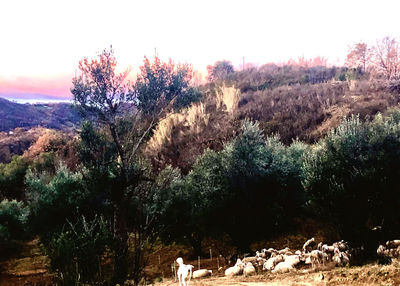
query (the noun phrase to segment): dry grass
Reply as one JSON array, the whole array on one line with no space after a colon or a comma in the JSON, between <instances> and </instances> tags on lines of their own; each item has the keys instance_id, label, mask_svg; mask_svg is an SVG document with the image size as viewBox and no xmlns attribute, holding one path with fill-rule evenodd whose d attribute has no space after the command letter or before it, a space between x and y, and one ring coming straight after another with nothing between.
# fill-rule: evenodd
<instances>
[{"instance_id":1,"label":"dry grass","mask_svg":"<svg viewBox=\"0 0 400 286\"><path fill-rule=\"evenodd\" d=\"M196 103L178 113L172 113L168 114L165 118L160 121L152 137L148 143L147 147L147 151L154 152L159 152L164 144L170 143L172 139L172 135L174 128L180 125L187 127L191 133L196 134L200 133L203 126L207 126L209 121L209 114L206 113L206 109L204 103Z\"/></svg>"},{"instance_id":2,"label":"dry grass","mask_svg":"<svg viewBox=\"0 0 400 286\"><path fill-rule=\"evenodd\" d=\"M215 99L216 103L216 107L217 109L221 109L225 108L226 111L233 116L237 110L238 109L238 105L240 98L240 91L234 87L230 87L222 86L216 92L216 97Z\"/></svg>"}]
</instances>

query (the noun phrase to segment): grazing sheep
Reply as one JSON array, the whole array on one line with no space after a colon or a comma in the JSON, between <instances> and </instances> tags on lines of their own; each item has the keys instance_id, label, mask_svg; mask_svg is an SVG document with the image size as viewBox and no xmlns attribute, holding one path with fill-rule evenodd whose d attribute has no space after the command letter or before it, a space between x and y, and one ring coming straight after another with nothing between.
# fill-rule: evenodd
<instances>
[{"instance_id":1,"label":"grazing sheep","mask_svg":"<svg viewBox=\"0 0 400 286\"><path fill-rule=\"evenodd\" d=\"M317 248L317 250L322 251L323 242L319 242L321 243L318 243Z\"/></svg>"},{"instance_id":2,"label":"grazing sheep","mask_svg":"<svg viewBox=\"0 0 400 286\"><path fill-rule=\"evenodd\" d=\"M315 240L313 236L312 238L306 241L303 246L303 251L304 253L308 253L312 251L312 250L315 245Z\"/></svg>"},{"instance_id":3,"label":"grazing sheep","mask_svg":"<svg viewBox=\"0 0 400 286\"><path fill-rule=\"evenodd\" d=\"M300 263L301 259L299 255L291 255L283 257L285 258L284 262L292 266L293 267Z\"/></svg>"},{"instance_id":4,"label":"grazing sheep","mask_svg":"<svg viewBox=\"0 0 400 286\"><path fill-rule=\"evenodd\" d=\"M343 252L340 251L339 248L335 248L334 252L333 261L334 262L336 266L343 266L349 263L350 259L347 253Z\"/></svg>"},{"instance_id":5,"label":"grazing sheep","mask_svg":"<svg viewBox=\"0 0 400 286\"><path fill-rule=\"evenodd\" d=\"M310 254L310 260L313 268L314 268L318 265L324 264L328 259L328 255L324 252L317 250L312 250Z\"/></svg>"},{"instance_id":6,"label":"grazing sheep","mask_svg":"<svg viewBox=\"0 0 400 286\"><path fill-rule=\"evenodd\" d=\"M202 269L198 270L197 270L193 272L193 278L200 278L207 277L212 275L212 270Z\"/></svg>"},{"instance_id":7,"label":"grazing sheep","mask_svg":"<svg viewBox=\"0 0 400 286\"><path fill-rule=\"evenodd\" d=\"M275 267L271 272L274 273L282 273L291 272L289 271L294 270L293 266L285 261L278 263Z\"/></svg>"},{"instance_id":8,"label":"grazing sheep","mask_svg":"<svg viewBox=\"0 0 400 286\"><path fill-rule=\"evenodd\" d=\"M177 273L179 282L179 286L184 286L189 285L190 280L192 275L192 269L195 267L192 265L187 265L183 264L183 260L180 256L179 258L175 259L179 266ZM188 277L188 281L186 285L186 280Z\"/></svg>"},{"instance_id":9,"label":"grazing sheep","mask_svg":"<svg viewBox=\"0 0 400 286\"><path fill-rule=\"evenodd\" d=\"M232 276L239 275L243 273L244 264L239 258L236 263L233 267L229 267L229 268L225 270L225 276Z\"/></svg>"},{"instance_id":10,"label":"grazing sheep","mask_svg":"<svg viewBox=\"0 0 400 286\"><path fill-rule=\"evenodd\" d=\"M265 262L263 266L263 270L270 270L274 269L275 265L276 265L281 262L285 260L284 259L283 255L278 255L274 257L272 257Z\"/></svg>"},{"instance_id":11,"label":"grazing sheep","mask_svg":"<svg viewBox=\"0 0 400 286\"><path fill-rule=\"evenodd\" d=\"M348 251L349 249L348 243L343 240L341 240L341 241L333 243L333 245L334 247L339 249L342 252Z\"/></svg>"},{"instance_id":12,"label":"grazing sheep","mask_svg":"<svg viewBox=\"0 0 400 286\"><path fill-rule=\"evenodd\" d=\"M248 262L244 268L243 270L244 276L249 276L255 274L256 272L255 268L251 262Z\"/></svg>"},{"instance_id":13,"label":"grazing sheep","mask_svg":"<svg viewBox=\"0 0 400 286\"><path fill-rule=\"evenodd\" d=\"M287 247L278 251L278 254L287 255L293 254L290 252L290 248ZM291 254L288 254L289 253Z\"/></svg>"},{"instance_id":14,"label":"grazing sheep","mask_svg":"<svg viewBox=\"0 0 400 286\"><path fill-rule=\"evenodd\" d=\"M331 246L326 244L325 243L322 247L322 252L327 253L333 254L335 249L335 248L332 244Z\"/></svg>"},{"instance_id":15,"label":"grazing sheep","mask_svg":"<svg viewBox=\"0 0 400 286\"><path fill-rule=\"evenodd\" d=\"M257 265L258 266L262 266L267 260L267 259L259 257L257 260L256 266Z\"/></svg>"},{"instance_id":16,"label":"grazing sheep","mask_svg":"<svg viewBox=\"0 0 400 286\"><path fill-rule=\"evenodd\" d=\"M266 250L267 249L263 249L263 250L260 251L262 252L256 251L256 257L261 258L265 258L267 257Z\"/></svg>"},{"instance_id":17,"label":"grazing sheep","mask_svg":"<svg viewBox=\"0 0 400 286\"><path fill-rule=\"evenodd\" d=\"M386 242L386 246L389 248L396 248L400 246L400 240L391 240L393 241L388 241Z\"/></svg>"},{"instance_id":18,"label":"grazing sheep","mask_svg":"<svg viewBox=\"0 0 400 286\"><path fill-rule=\"evenodd\" d=\"M257 256L250 256L252 257L247 257L243 258L242 262L245 264L249 263L247 262L256 263L257 261Z\"/></svg>"}]
</instances>

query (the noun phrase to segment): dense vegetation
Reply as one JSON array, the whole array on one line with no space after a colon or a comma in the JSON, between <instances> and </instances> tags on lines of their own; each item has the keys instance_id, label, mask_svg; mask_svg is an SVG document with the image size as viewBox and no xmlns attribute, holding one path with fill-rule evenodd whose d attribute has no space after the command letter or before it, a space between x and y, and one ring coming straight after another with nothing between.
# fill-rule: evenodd
<instances>
[{"instance_id":1,"label":"dense vegetation","mask_svg":"<svg viewBox=\"0 0 400 286\"><path fill-rule=\"evenodd\" d=\"M76 107L85 119L77 136L44 129L23 154L0 166L0 246L8 246L13 240L39 236L60 284L73 285L77 282L112 284L130 278L137 285L142 277L144 267L155 244L178 242L193 247L195 254L201 254L205 238L229 239L241 253L248 251L252 242L273 238L283 233L294 234L300 230L298 220L310 218L334 228L338 236L349 241L354 246L364 246L368 258L373 258L379 242L400 236L399 215L400 119L397 80L361 61L361 65L344 67L326 67L321 59L301 65L295 62L280 66L272 64L236 72L229 62L223 61L209 67L208 83L198 87L191 84L193 74L189 66L163 62L156 57L152 61L146 58L136 82L130 86L125 80L127 73L116 74L116 61L111 50L105 50L95 60L84 59L80 65L81 74L74 78L72 91Z\"/></svg>"}]
</instances>

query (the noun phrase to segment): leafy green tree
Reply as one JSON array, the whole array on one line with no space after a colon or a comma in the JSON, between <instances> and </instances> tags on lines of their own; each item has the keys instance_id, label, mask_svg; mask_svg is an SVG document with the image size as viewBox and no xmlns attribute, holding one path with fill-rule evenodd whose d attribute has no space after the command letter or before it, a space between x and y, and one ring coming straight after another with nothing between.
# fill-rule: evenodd
<instances>
[{"instance_id":1,"label":"leafy green tree","mask_svg":"<svg viewBox=\"0 0 400 286\"><path fill-rule=\"evenodd\" d=\"M29 218L29 225L34 233L40 234L43 241L46 242L52 237L53 233L59 231L65 225L67 220L71 222L75 222L75 218L82 214L89 215L95 211L88 207L91 203L88 201L89 197L84 184L82 173L73 173L62 165L57 171L54 177L49 176L45 173L39 174L35 174L29 171L26 178L27 190L27 195L30 209Z\"/></svg>"},{"instance_id":2,"label":"leafy green tree","mask_svg":"<svg viewBox=\"0 0 400 286\"><path fill-rule=\"evenodd\" d=\"M232 64L230 61L222 60L224 61L218 61L213 65L211 65L207 66L208 75L207 78L209 82L220 80L224 80L227 76L235 72Z\"/></svg>"},{"instance_id":3,"label":"leafy green tree","mask_svg":"<svg viewBox=\"0 0 400 286\"><path fill-rule=\"evenodd\" d=\"M126 80L128 70L118 75L115 71L117 63L112 49L102 51L97 59L91 60L85 59L80 62L80 75L73 79L73 87L71 91L74 96L75 104L81 111L83 115L96 121L91 128L83 128L82 139L86 146L81 146L82 156L82 161L86 167L90 169L90 173L104 175L102 181L106 183L102 188L103 192L108 195L113 208L114 225L113 225L115 245L115 282L123 282L127 276L128 266L128 238L129 224L128 219L132 204L137 208L130 212L136 213L135 225L146 225L139 221L142 213L137 202L143 203L143 182L149 181L147 169L139 160L142 147L148 138L159 119L171 106L175 99L183 98L190 90L189 83L191 75L190 70L185 66L176 66L171 62L164 64L156 57L153 64L146 58L136 83L133 87ZM134 248L135 255L141 256L140 248ZM135 284L139 283L140 276L135 274L134 278ZM136 263L136 268L134 272L141 267L140 263ZM140 256L134 261L142 261ZM100 140L93 141L96 137Z\"/></svg>"},{"instance_id":4,"label":"leafy green tree","mask_svg":"<svg viewBox=\"0 0 400 286\"><path fill-rule=\"evenodd\" d=\"M25 187L24 178L26 173L28 169L28 162L21 156L13 156L12 160L9 164L0 163L0 199L14 199L21 200L25 198Z\"/></svg>"},{"instance_id":5,"label":"leafy green tree","mask_svg":"<svg viewBox=\"0 0 400 286\"><path fill-rule=\"evenodd\" d=\"M394 116L386 119L379 115L371 122L361 123L359 118L354 116L345 120L325 138L318 143L304 164L304 178L303 182L309 201L309 207L318 215L335 223L342 237L360 244L368 243L368 248L375 249L377 241L368 241L374 239L372 229L378 225L383 230L382 234L388 238L398 235L399 220L398 209L400 205L400 198L397 191L400 185L399 175L400 155L399 151L400 145L400 127Z\"/></svg>"},{"instance_id":6,"label":"leafy green tree","mask_svg":"<svg viewBox=\"0 0 400 286\"><path fill-rule=\"evenodd\" d=\"M173 232L174 236L178 237L192 245L196 253L201 253L201 241L207 235L217 237L225 233L229 235L237 247L242 251L248 251L249 245L254 239L268 237L290 225L292 215L296 213L304 202L304 195L301 183L301 169L308 146L299 142L294 142L289 148L282 144L277 136L265 138L257 124L246 120L243 124L240 134L231 142L225 145L223 150L217 152L209 150L197 160L191 172L184 178L183 183L177 190L174 210L168 214L179 222ZM259 227L259 221L263 221L263 227ZM179 220L181 216L186 219Z\"/></svg>"},{"instance_id":7,"label":"leafy green tree","mask_svg":"<svg viewBox=\"0 0 400 286\"><path fill-rule=\"evenodd\" d=\"M152 63L146 56L144 59L144 65L140 68L141 70L134 85L134 89L137 96L138 108L147 114L155 114L164 109L166 105L173 101L173 104L176 109L180 109L188 106L193 102L200 100L200 92L190 85L193 74L192 68L188 64L176 65L170 60L168 63L162 62L157 56Z\"/></svg>"},{"instance_id":8,"label":"leafy green tree","mask_svg":"<svg viewBox=\"0 0 400 286\"><path fill-rule=\"evenodd\" d=\"M22 202L19 202L15 200L10 200L12 201L6 199L0 202L0 245L3 245L11 240L20 240L26 238L27 233L26 230L26 223L28 211L28 208L24 206Z\"/></svg>"}]
</instances>

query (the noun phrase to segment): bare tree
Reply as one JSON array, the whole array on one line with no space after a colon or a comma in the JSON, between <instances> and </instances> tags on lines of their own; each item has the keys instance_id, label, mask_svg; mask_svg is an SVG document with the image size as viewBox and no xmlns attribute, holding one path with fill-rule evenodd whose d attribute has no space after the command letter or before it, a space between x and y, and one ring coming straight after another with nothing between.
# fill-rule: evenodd
<instances>
[{"instance_id":1,"label":"bare tree","mask_svg":"<svg viewBox=\"0 0 400 286\"><path fill-rule=\"evenodd\" d=\"M349 53L347 55L345 63L349 68L360 69L364 74L367 70L367 66L371 64L371 51L367 44L363 42L359 42L354 45L349 49Z\"/></svg>"},{"instance_id":2,"label":"bare tree","mask_svg":"<svg viewBox=\"0 0 400 286\"><path fill-rule=\"evenodd\" d=\"M394 38L385 37L381 40L378 40L376 45L373 50L374 61L374 65L378 73L382 74L388 79L398 79L400 75L400 56L399 45L398 41Z\"/></svg>"}]
</instances>

